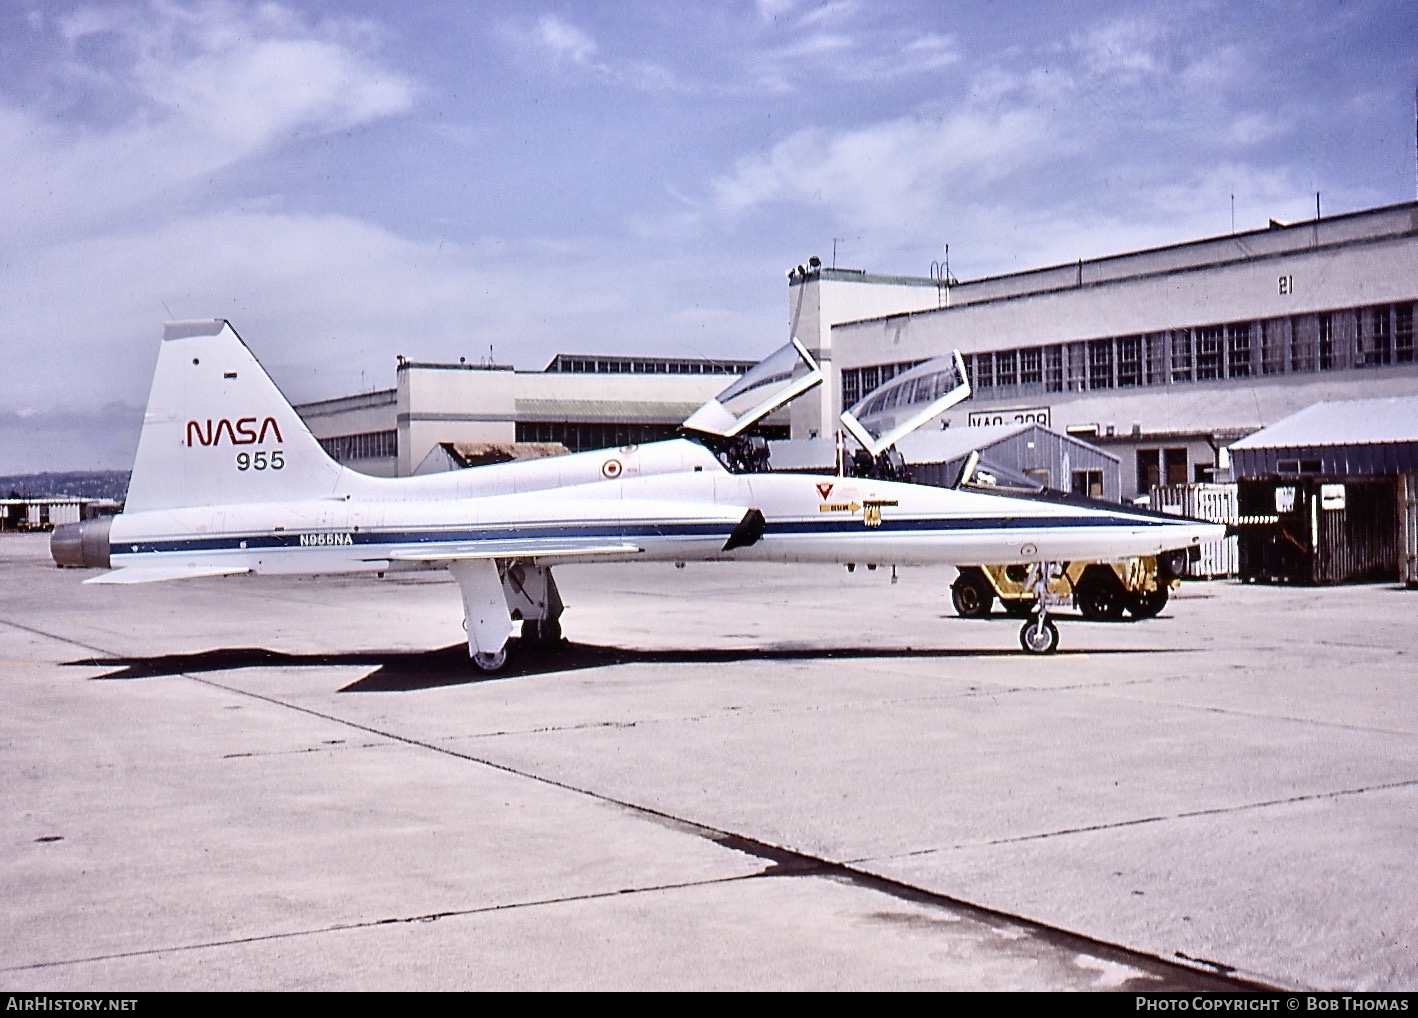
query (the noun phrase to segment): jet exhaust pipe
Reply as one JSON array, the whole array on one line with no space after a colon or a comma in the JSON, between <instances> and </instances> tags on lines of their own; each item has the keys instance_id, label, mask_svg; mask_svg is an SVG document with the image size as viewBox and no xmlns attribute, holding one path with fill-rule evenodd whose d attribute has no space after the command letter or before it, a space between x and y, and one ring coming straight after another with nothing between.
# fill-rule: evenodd
<instances>
[{"instance_id":1,"label":"jet exhaust pipe","mask_svg":"<svg viewBox=\"0 0 1418 1018\"><path fill-rule=\"evenodd\" d=\"M80 568L110 568L110 533L113 517L106 516L57 526L51 535L51 554L57 566Z\"/></svg>"}]
</instances>

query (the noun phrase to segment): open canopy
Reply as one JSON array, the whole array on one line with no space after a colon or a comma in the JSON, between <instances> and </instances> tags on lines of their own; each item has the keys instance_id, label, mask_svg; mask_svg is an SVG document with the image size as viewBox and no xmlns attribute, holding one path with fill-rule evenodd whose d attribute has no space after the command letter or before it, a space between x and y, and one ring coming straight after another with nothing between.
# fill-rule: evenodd
<instances>
[{"instance_id":1,"label":"open canopy","mask_svg":"<svg viewBox=\"0 0 1418 1018\"><path fill-rule=\"evenodd\" d=\"M896 376L874 389L841 415L842 425L874 458L905 436L970 396L971 391L962 356L956 351L952 354L930 360Z\"/></svg>"},{"instance_id":2,"label":"open canopy","mask_svg":"<svg viewBox=\"0 0 1418 1018\"><path fill-rule=\"evenodd\" d=\"M819 366L801 343L796 338L760 362L686 419L682 427L688 430L725 438L733 437L774 411L822 382L824 376Z\"/></svg>"}]
</instances>

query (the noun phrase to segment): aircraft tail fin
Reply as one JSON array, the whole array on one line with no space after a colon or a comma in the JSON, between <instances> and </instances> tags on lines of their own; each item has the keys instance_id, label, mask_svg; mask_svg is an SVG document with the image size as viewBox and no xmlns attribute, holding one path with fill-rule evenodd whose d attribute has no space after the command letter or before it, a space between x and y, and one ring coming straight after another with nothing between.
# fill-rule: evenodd
<instances>
[{"instance_id":1,"label":"aircraft tail fin","mask_svg":"<svg viewBox=\"0 0 1418 1018\"><path fill-rule=\"evenodd\" d=\"M169 323L165 328L124 510L130 512L236 503L253 503L333 496L346 470L330 458L228 322L219 320Z\"/></svg>"}]
</instances>

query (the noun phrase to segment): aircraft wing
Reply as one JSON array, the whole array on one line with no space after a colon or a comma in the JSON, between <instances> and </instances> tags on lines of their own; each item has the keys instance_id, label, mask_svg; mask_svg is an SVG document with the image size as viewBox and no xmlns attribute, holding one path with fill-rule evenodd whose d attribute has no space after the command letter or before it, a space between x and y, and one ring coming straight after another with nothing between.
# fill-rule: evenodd
<instances>
[{"instance_id":1,"label":"aircraft wing","mask_svg":"<svg viewBox=\"0 0 1418 1018\"><path fill-rule=\"evenodd\" d=\"M500 541L484 541L464 544L444 545L426 550L399 552L381 557L390 561L432 563L482 559L542 558L560 558L586 556L639 554L643 550L640 546L627 543L587 542L583 544L572 542L549 545L543 541L520 539Z\"/></svg>"},{"instance_id":2,"label":"aircraft wing","mask_svg":"<svg viewBox=\"0 0 1418 1018\"><path fill-rule=\"evenodd\" d=\"M382 560L433 564L485 559L542 559L640 555L645 549L636 534L652 540L670 534L691 532L727 550L756 543L766 525L762 513L757 509L692 502L640 499L613 500L597 499L568 499L556 507L558 516L606 519L608 509L615 528L626 532L621 534L537 536L490 536L482 539L430 544L427 548L405 548L378 557Z\"/></svg>"},{"instance_id":3,"label":"aircraft wing","mask_svg":"<svg viewBox=\"0 0 1418 1018\"><path fill-rule=\"evenodd\" d=\"M822 382L824 376L820 367L801 342L795 339L761 361L731 385L698 409L683 424L684 429L725 438L733 437L774 411Z\"/></svg>"},{"instance_id":4,"label":"aircraft wing","mask_svg":"<svg viewBox=\"0 0 1418 1018\"><path fill-rule=\"evenodd\" d=\"M107 585L127 585L202 577L245 574L251 571L247 566L195 566L174 564L165 566L143 566L121 567L85 580L84 584Z\"/></svg>"},{"instance_id":5,"label":"aircraft wing","mask_svg":"<svg viewBox=\"0 0 1418 1018\"><path fill-rule=\"evenodd\" d=\"M962 355L956 351L952 354L930 360L893 377L867 394L840 417L843 426L874 458L904 437L972 394Z\"/></svg>"}]
</instances>

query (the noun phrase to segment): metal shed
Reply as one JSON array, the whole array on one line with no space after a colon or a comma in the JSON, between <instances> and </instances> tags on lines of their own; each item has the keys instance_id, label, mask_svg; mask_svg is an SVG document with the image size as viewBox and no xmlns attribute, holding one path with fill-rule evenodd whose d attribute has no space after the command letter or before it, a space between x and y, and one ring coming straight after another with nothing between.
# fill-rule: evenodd
<instances>
[{"instance_id":1,"label":"metal shed","mask_svg":"<svg viewBox=\"0 0 1418 1018\"><path fill-rule=\"evenodd\" d=\"M1232 463L1238 486L1240 573L1242 580L1323 584L1401 579L1418 584L1418 556L1410 503L1418 494L1418 399L1417 395L1318 403L1231 445Z\"/></svg>"},{"instance_id":2,"label":"metal shed","mask_svg":"<svg viewBox=\"0 0 1418 1018\"><path fill-rule=\"evenodd\" d=\"M979 451L981 469L1007 484L1010 473L1044 486L1113 501L1121 501L1121 459L1075 437L1032 423L954 428L913 434L902 440L899 448L919 483L953 485L971 451Z\"/></svg>"}]
</instances>

